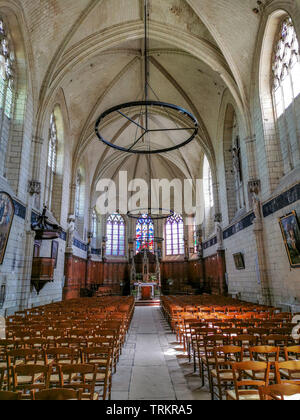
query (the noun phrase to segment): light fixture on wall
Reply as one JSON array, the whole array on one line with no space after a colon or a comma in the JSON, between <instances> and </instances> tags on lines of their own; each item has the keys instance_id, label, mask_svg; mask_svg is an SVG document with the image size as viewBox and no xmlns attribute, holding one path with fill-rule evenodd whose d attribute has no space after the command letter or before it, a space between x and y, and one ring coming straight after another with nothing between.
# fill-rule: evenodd
<instances>
[{"instance_id":1,"label":"light fixture on wall","mask_svg":"<svg viewBox=\"0 0 300 420\"><path fill-rule=\"evenodd\" d=\"M142 154L146 155L163 153L176 150L188 144L194 140L198 133L198 122L195 116L190 112L180 106L161 101L149 83L150 71L149 40L149 9L148 0L144 0L144 23L145 37L144 60L145 64L144 75L145 80L144 93L142 100L118 105L103 112L97 120L95 129L97 137L106 145L119 151L135 154ZM114 143L112 139L106 139L103 133L103 127L110 121L121 117L122 117L128 126L133 126L135 130L135 137L130 140L130 144L126 145L118 145ZM163 146L156 144L153 139L155 134L164 133L169 135L182 132L183 136L178 139L172 137L171 144ZM172 123L173 127L160 127L155 124L155 118L159 115L167 120L167 125ZM150 89L157 100L149 100L149 94ZM127 141L126 127L123 132L126 143Z\"/></svg>"}]
</instances>

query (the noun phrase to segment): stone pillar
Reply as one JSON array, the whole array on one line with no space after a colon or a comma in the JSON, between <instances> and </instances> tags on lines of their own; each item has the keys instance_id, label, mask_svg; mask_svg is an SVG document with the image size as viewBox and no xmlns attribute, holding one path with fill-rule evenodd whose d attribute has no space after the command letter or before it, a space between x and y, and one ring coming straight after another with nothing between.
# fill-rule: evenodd
<instances>
[{"instance_id":1,"label":"stone pillar","mask_svg":"<svg viewBox=\"0 0 300 420\"><path fill-rule=\"evenodd\" d=\"M268 278L266 258L264 239L263 219L262 214L262 207L259 196L258 197L260 183L259 185L258 181L253 184L249 183L249 190L252 195L252 199L253 209L255 215L255 219L253 225L253 231L255 236L257 252L258 262L258 272L261 288L260 292L261 298L261 303L265 305L271 305L270 287Z\"/></svg>"},{"instance_id":2,"label":"stone pillar","mask_svg":"<svg viewBox=\"0 0 300 420\"><path fill-rule=\"evenodd\" d=\"M215 215L216 234L217 238L218 245L217 254L218 274L219 284L219 294L224 296L227 295L228 290L226 282L226 260L225 255L223 235L222 222L222 214L220 213Z\"/></svg>"},{"instance_id":3,"label":"stone pillar","mask_svg":"<svg viewBox=\"0 0 300 420\"><path fill-rule=\"evenodd\" d=\"M261 303L265 305L271 305L270 289L267 271L266 262L264 242L264 238L263 225L261 220L255 220L253 229L255 237L256 243L257 252L258 260L258 270L260 278L261 290L260 289L261 299L262 299Z\"/></svg>"}]
</instances>

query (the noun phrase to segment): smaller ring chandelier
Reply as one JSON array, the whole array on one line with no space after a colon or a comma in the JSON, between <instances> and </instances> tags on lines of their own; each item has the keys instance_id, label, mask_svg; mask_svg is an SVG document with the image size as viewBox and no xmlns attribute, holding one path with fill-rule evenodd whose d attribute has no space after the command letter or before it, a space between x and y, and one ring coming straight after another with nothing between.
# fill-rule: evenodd
<instances>
[{"instance_id":1,"label":"smaller ring chandelier","mask_svg":"<svg viewBox=\"0 0 300 420\"><path fill-rule=\"evenodd\" d=\"M139 220L142 216L144 214L148 214L146 215L150 216L153 221L163 220L173 216L174 215L174 211L160 208L158 209L154 209L151 208L147 209L140 209L136 210L128 211L127 215L129 218ZM153 209L154 210L156 211L154 213Z\"/></svg>"}]
</instances>

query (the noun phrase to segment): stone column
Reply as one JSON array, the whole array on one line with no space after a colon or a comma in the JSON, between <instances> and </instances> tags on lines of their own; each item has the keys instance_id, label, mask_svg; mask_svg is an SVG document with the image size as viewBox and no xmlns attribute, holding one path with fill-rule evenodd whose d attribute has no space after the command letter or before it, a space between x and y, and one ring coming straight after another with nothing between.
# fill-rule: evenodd
<instances>
[{"instance_id":1,"label":"stone column","mask_svg":"<svg viewBox=\"0 0 300 420\"><path fill-rule=\"evenodd\" d=\"M264 234L262 221L255 219L254 224L253 231L255 236L257 252L258 260L258 268L260 279L261 288L260 292L262 301L261 303L265 305L271 305L271 301L269 281L268 276L266 264L265 250L264 243Z\"/></svg>"},{"instance_id":2,"label":"stone column","mask_svg":"<svg viewBox=\"0 0 300 420\"><path fill-rule=\"evenodd\" d=\"M222 222L222 214L220 213L215 215L216 232L218 244L217 255L218 272L219 286L219 294L222 295L227 295L228 290L226 282L226 260L225 255L223 235Z\"/></svg>"},{"instance_id":3,"label":"stone column","mask_svg":"<svg viewBox=\"0 0 300 420\"><path fill-rule=\"evenodd\" d=\"M264 235L263 222L261 201L258 195L259 191L257 182L252 185L252 187L250 183L249 189L252 196L253 210L255 215L255 219L253 225L253 231L255 236L257 252L258 260L258 272L260 279L261 290L260 288L261 303L265 305L270 305L272 304L271 300L269 280L267 271L266 256L265 252Z\"/></svg>"}]
</instances>

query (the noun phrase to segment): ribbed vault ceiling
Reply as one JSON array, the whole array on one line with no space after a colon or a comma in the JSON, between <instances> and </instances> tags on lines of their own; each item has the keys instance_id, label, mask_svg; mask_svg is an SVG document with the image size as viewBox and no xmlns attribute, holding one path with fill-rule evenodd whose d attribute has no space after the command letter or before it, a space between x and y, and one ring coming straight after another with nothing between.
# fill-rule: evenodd
<instances>
[{"instance_id":1,"label":"ribbed vault ceiling","mask_svg":"<svg viewBox=\"0 0 300 420\"><path fill-rule=\"evenodd\" d=\"M99 114L109 107L125 102L141 99L144 84L143 67L143 0L39 0L39 9L42 13L36 14L37 4L28 0L23 0L22 4L31 35L35 64L38 69L35 84L41 87L38 126L43 124L59 90L63 90L69 115L70 127L69 133L73 146L74 171L83 160L87 164L90 181L95 183L99 177L115 177L119 171L128 169L132 177L145 177L145 165L143 157L121 155L102 145L94 135L94 124ZM150 0L150 52L151 58L150 83L160 100L176 104L186 108L198 118L200 125L199 136L192 144L169 155L153 157L156 178L197 177L201 175L201 166L204 152L214 164L214 149L217 142L217 121L224 91L228 88L243 112L246 108L251 72L251 67L259 21L252 11L255 0L167 0ZM133 128L122 126L121 119L113 119L103 129L106 137L118 143L120 131L131 137ZM152 115L152 119L158 127L167 127L166 116ZM160 144L172 143L172 138L160 133L154 140ZM247 38L243 35L247 26Z\"/></svg>"}]
</instances>

